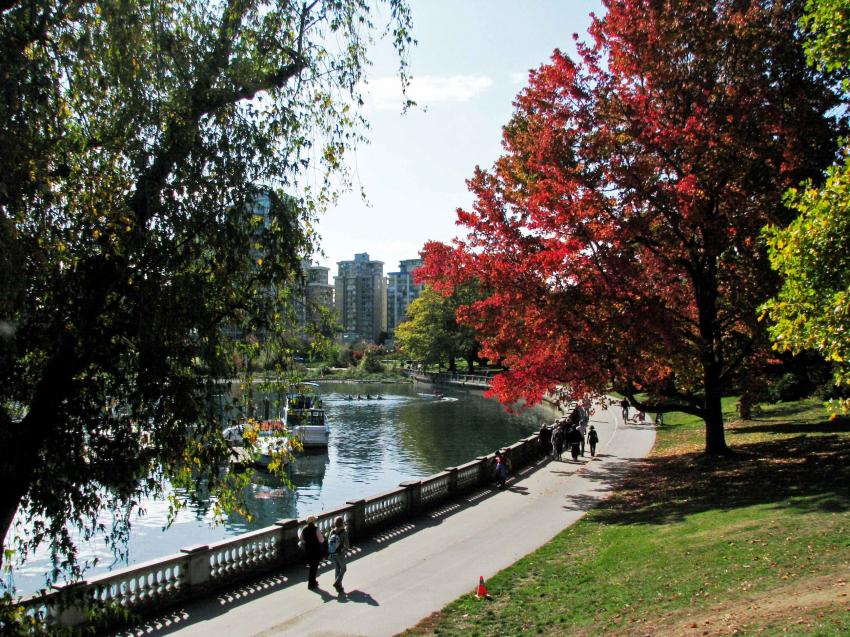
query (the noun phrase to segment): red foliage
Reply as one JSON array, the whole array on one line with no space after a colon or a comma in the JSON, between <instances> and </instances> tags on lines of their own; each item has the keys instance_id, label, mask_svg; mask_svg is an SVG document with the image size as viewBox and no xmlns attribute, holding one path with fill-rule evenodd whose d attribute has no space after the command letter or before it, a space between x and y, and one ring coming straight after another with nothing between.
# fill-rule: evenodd
<instances>
[{"instance_id":1,"label":"red foliage","mask_svg":"<svg viewBox=\"0 0 850 637\"><path fill-rule=\"evenodd\" d=\"M452 246L428 243L419 277L447 294L458 283L476 278L489 296L461 310L458 317L480 333L484 357L503 361L509 371L497 377L492 390L502 401L537 400L558 385L567 385L576 398L616 388L631 395L646 391L649 403L661 408L678 408L718 422L723 450L719 395L737 386L762 346L755 310L773 286L759 238L761 227L786 215L780 199L785 188L819 172L831 159L836 127L827 115L837 102L828 82L806 66L795 28L801 3L762 0L607 0L607 15L592 22L592 44L580 44L581 62L574 62L556 50L549 63L530 74L530 84L515 100L516 113L503 131L505 153L489 172L477 168L468 184L476 199L472 211L458 210L458 222L468 234Z\"/></svg>"}]
</instances>

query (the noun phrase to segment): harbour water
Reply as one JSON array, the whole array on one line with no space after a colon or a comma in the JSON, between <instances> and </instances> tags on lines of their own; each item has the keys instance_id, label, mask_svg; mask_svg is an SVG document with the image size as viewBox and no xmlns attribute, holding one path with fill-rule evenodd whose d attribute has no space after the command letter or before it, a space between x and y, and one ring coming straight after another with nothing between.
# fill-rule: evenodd
<instances>
[{"instance_id":1,"label":"harbour water","mask_svg":"<svg viewBox=\"0 0 850 637\"><path fill-rule=\"evenodd\" d=\"M204 544L273 524L277 520L307 515L395 488L401 481L428 476L450 466L459 465L537 431L544 420L552 419L539 410L527 410L517 416L507 413L496 401L483 398L480 391L446 389L441 397L433 394L429 385L323 383L320 389L331 431L328 451L298 454L288 471L295 489L289 490L274 477L258 470L249 487L252 521L234 514L223 523L212 527L209 506L190 506L179 512L172 525L164 530L168 514L167 503L150 500L143 503L144 515L134 516L125 559L116 559L102 538L85 543L80 550L80 560L98 559L98 564L86 573L92 574L154 559L193 545ZM44 586L44 576L49 567L49 554L45 548L3 579L13 582L19 593L28 593ZM347 400L348 395L356 397L359 393L364 399Z\"/></svg>"}]
</instances>

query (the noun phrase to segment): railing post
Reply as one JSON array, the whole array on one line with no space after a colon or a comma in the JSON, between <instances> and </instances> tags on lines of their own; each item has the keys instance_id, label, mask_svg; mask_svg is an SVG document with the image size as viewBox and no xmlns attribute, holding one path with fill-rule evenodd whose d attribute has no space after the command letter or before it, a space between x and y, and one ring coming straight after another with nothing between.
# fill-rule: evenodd
<instances>
[{"instance_id":1,"label":"railing post","mask_svg":"<svg viewBox=\"0 0 850 637\"><path fill-rule=\"evenodd\" d=\"M458 467L448 467L443 470L449 473L448 484L448 494L450 498L456 495L458 490L457 484L458 482Z\"/></svg>"},{"instance_id":2,"label":"railing post","mask_svg":"<svg viewBox=\"0 0 850 637\"><path fill-rule=\"evenodd\" d=\"M412 517L418 515L421 511L421 480L411 480L400 483L399 486L406 489L408 506L408 514Z\"/></svg>"},{"instance_id":3,"label":"railing post","mask_svg":"<svg viewBox=\"0 0 850 637\"><path fill-rule=\"evenodd\" d=\"M361 538L365 536L366 527L365 508L365 499L358 499L360 500L346 501L348 505L352 506L349 527L349 536L353 539Z\"/></svg>"},{"instance_id":4,"label":"railing post","mask_svg":"<svg viewBox=\"0 0 850 637\"><path fill-rule=\"evenodd\" d=\"M297 539L297 535L298 519L282 519L275 522L275 526L279 527L280 541L279 551L281 564L289 564L297 561L298 554ZM294 540L289 536L295 536Z\"/></svg>"},{"instance_id":5,"label":"railing post","mask_svg":"<svg viewBox=\"0 0 850 637\"><path fill-rule=\"evenodd\" d=\"M190 597L195 596L199 592L205 590L209 585L211 577L211 571L209 549L209 545L198 545L182 549L179 551L188 556L188 562L186 582Z\"/></svg>"},{"instance_id":6,"label":"railing post","mask_svg":"<svg viewBox=\"0 0 850 637\"><path fill-rule=\"evenodd\" d=\"M479 461L478 484L481 485L486 484L491 479L490 470L490 462L491 456L482 456L475 459Z\"/></svg>"},{"instance_id":7,"label":"railing post","mask_svg":"<svg viewBox=\"0 0 850 637\"><path fill-rule=\"evenodd\" d=\"M87 601L85 595L85 588L88 583L84 580L68 583L56 584L52 587L59 592L58 600L54 601L51 605L49 613L57 625L69 627L79 626L87 621Z\"/></svg>"}]
</instances>

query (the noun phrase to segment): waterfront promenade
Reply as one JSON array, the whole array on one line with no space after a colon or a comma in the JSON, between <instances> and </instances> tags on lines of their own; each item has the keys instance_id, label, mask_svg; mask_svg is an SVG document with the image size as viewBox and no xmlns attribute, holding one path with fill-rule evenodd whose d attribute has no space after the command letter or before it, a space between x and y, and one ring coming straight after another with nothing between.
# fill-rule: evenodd
<instances>
[{"instance_id":1,"label":"waterfront promenade","mask_svg":"<svg viewBox=\"0 0 850 637\"><path fill-rule=\"evenodd\" d=\"M472 593L481 575L486 579L544 544L576 520L614 489L636 460L645 456L651 449L656 434L650 423L623 423L618 406L604 410L597 409L591 420L601 435L597 459L581 458L579 463L555 461L534 463L515 473L504 492L483 487L411 521L389 529L375 537L352 547L345 581L346 595L338 596L332 586L333 568L325 562L319 574L320 590L311 592L306 586L306 569L299 566L178 607L135 628L117 635L224 635L228 637L287 635L324 637L393 635L413 625L461 595Z\"/></svg>"}]
</instances>

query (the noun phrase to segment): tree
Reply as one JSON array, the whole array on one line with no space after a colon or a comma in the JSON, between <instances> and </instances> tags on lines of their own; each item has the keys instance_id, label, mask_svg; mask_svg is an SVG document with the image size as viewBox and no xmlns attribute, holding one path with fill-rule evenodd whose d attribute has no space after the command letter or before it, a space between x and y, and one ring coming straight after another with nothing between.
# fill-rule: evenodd
<instances>
[{"instance_id":1,"label":"tree","mask_svg":"<svg viewBox=\"0 0 850 637\"><path fill-rule=\"evenodd\" d=\"M477 168L468 185L476 197L472 211L458 210L459 222L469 233L451 247L432 243L426 247L425 279L445 294L469 279L479 280L490 295L460 310L464 322L477 330L487 358L503 359L509 370L496 378L491 389L503 402L536 401L558 386L566 386L575 399L616 389L642 410L687 412L705 420L707 454L727 453L720 396L741 387L766 355L765 339L755 311L774 286L758 234L767 221L788 215L781 202L782 191L802 178L815 175L832 159L836 126L829 113L839 101L826 76L806 66L797 27L802 1L606 0L607 15L591 22L592 43L579 45L580 60L575 63L557 50L549 63L530 74L529 85L515 100L515 113L503 132L505 153L489 172Z\"/></svg>"},{"instance_id":2,"label":"tree","mask_svg":"<svg viewBox=\"0 0 850 637\"><path fill-rule=\"evenodd\" d=\"M451 346L451 336L447 325L454 321L454 315L449 303L437 292L426 285L417 299L408 306L406 317L395 329L395 345L411 358L425 365L436 364L442 365L443 361L453 361L454 352Z\"/></svg>"},{"instance_id":3,"label":"tree","mask_svg":"<svg viewBox=\"0 0 850 637\"><path fill-rule=\"evenodd\" d=\"M818 186L812 180L788 191L786 202L799 216L786 227L772 225L766 231L772 267L782 276L782 286L777 295L762 307L771 322L770 332L776 349L797 352L814 349L834 364L836 384L850 385L850 231L850 146L842 149L844 160L830 167L825 182ZM850 69L850 43L847 36L850 25L850 4L845 0L818 0L807 5L808 11L802 22L808 36L806 47L810 63L819 68L839 73L847 89L847 74ZM844 399L838 408L850 411L850 400Z\"/></svg>"},{"instance_id":4,"label":"tree","mask_svg":"<svg viewBox=\"0 0 850 637\"><path fill-rule=\"evenodd\" d=\"M347 182L343 153L363 138L360 92L376 7L358 0L287 2L168 0L164 2L47 0L40 3L0 0L0 147L0 441L5 453L0 469L0 538L11 547L10 527L16 514L30 532L14 534L21 552L49 539L56 564L78 573L70 526L89 536L99 528L98 513L104 509L120 512L109 537L119 541L142 494L162 494L164 481L218 489L223 503L238 507L219 468L229 455L207 402L219 379L234 378L240 362L276 342L287 328L298 262L314 248L313 218ZM405 81L405 52L411 43L409 12L404 0L388 0L388 29L401 56L402 85Z\"/></svg>"},{"instance_id":5,"label":"tree","mask_svg":"<svg viewBox=\"0 0 850 637\"><path fill-rule=\"evenodd\" d=\"M446 361L450 371L455 372L455 357L462 356L466 361L471 374L480 347L471 328L458 324L456 317L458 307L472 298L471 285L460 288L451 297L445 297L426 285L419 297L412 302L408 308L406 320L397 327L395 333L396 346L410 357L424 364L441 364Z\"/></svg>"}]
</instances>

